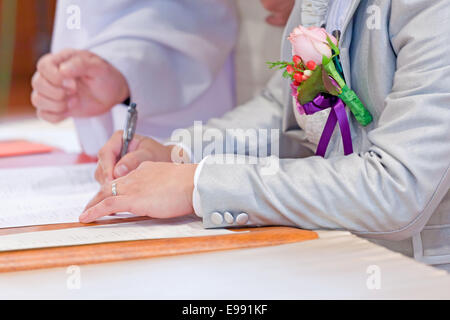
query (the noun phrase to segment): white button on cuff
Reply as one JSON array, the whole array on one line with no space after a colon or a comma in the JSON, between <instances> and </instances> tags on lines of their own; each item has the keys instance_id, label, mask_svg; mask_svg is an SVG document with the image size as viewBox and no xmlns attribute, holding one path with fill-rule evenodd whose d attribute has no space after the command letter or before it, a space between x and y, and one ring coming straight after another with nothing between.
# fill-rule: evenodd
<instances>
[{"instance_id":1,"label":"white button on cuff","mask_svg":"<svg viewBox=\"0 0 450 320\"><path fill-rule=\"evenodd\" d=\"M213 224L217 225L221 225L223 222L223 218L222 214L219 213L219 212L215 212L211 214L211 220Z\"/></svg>"},{"instance_id":2,"label":"white button on cuff","mask_svg":"<svg viewBox=\"0 0 450 320\"><path fill-rule=\"evenodd\" d=\"M234 223L234 216L229 212L225 212L224 214L224 218L227 223L231 225L232 224Z\"/></svg>"},{"instance_id":3,"label":"white button on cuff","mask_svg":"<svg viewBox=\"0 0 450 320\"><path fill-rule=\"evenodd\" d=\"M244 225L248 223L249 219L249 218L248 214L244 213L242 213L237 216L236 221L238 225Z\"/></svg>"}]
</instances>

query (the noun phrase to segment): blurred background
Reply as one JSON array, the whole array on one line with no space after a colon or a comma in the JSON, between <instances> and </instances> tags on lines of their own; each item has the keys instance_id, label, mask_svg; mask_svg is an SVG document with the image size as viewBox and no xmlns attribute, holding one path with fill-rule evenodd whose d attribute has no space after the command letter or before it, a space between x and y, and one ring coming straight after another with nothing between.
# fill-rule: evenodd
<instances>
[{"instance_id":1,"label":"blurred background","mask_svg":"<svg viewBox=\"0 0 450 320\"><path fill-rule=\"evenodd\" d=\"M0 0L0 117L33 114L34 110L29 101L31 90L30 81L35 69L38 58L49 51L50 46L54 15L57 0ZM282 32L282 28L271 27L264 22L267 13L262 7L259 0L236 0L241 20L241 34L237 47L236 72L238 103L246 102L265 85L271 74L265 67L265 61L277 59ZM269 45L267 39L275 39Z\"/></svg>"},{"instance_id":2,"label":"blurred background","mask_svg":"<svg viewBox=\"0 0 450 320\"><path fill-rule=\"evenodd\" d=\"M56 0L0 0L0 116L9 116L33 114L34 111L30 103L30 97L31 91L30 80L34 72L37 59L43 54L49 51Z\"/></svg>"},{"instance_id":3,"label":"blurred background","mask_svg":"<svg viewBox=\"0 0 450 320\"><path fill-rule=\"evenodd\" d=\"M38 59L50 50L54 16L57 0L0 0L0 141L8 141L21 139L51 145L67 152L77 153L81 152L77 134L72 120L68 119L57 125L52 125L36 118L35 111L30 102L31 88L31 78L34 73ZM236 92L238 105L246 102L263 89L273 72L266 67L266 61L278 60L283 28L270 26L265 22L268 12L264 9L259 0L235 0L240 18L240 35L236 44L235 57Z\"/></svg>"}]
</instances>

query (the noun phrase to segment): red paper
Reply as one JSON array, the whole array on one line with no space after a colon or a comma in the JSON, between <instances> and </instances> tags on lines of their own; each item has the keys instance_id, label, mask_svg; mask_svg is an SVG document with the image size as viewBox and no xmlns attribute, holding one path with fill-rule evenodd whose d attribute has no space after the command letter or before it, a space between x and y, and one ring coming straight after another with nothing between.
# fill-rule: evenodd
<instances>
[{"instance_id":1,"label":"red paper","mask_svg":"<svg viewBox=\"0 0 450 320\"><path fill-rule=\"evenodd\" d=\"M21 141L10 141L0 142L0 157L8 157L28 155L48 153L53 152L54 148L46 145L25 141L19 140Z\"/></svg>"}]
</instances>

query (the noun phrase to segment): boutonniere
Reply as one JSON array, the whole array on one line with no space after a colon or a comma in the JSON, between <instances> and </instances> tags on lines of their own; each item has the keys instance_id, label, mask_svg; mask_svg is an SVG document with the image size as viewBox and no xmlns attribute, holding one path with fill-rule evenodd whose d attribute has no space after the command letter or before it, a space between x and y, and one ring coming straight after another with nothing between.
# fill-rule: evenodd
<instances>
[{"instance_id":1,"label":"boutonniere","mask_svg":"<svg viewBox=\"0 0 450 320\"><path fill-rule=\"evenodd\" d=\"M317 150L317 155L324 157L335 127L339 123L342 137L345 155L353 154L353 149L349 124L345 107L347 106L357 121L363 126L369 125L373 120L372 116L355 93L347 85L342 74L342 70L338 59L340 52L337 39L333 36L327 33L325 29L316 27L307 28L300 26L293 30L288 39L292 43L293 58L291 62L280 61L276 62L268 62L270 68L284 70L283 76L291 80L292 95L295 97L299 113L309 115L330 108L331 112L323 131Z\"/></svg>"}]
</instances>

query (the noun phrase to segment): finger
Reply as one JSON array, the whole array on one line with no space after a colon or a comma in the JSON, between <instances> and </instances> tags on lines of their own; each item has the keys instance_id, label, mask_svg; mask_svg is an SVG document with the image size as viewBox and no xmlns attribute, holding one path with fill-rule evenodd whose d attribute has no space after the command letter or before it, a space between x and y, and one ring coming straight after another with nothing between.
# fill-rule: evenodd
<instances>
[{"instance_id":1,"label":"finger","mask_svg":"<svg viewBox=\"0 0 450 320\"><path fill-rule=\"evenodd\" d=\"M105 183L102 187L100 191L92 198L86 206L84 210L85 211L87 211L88 210L102 201L107 198L113 196L112 191L112 183Z\"/></svg>"},{"instance_id":2,"label":"finger","mask_svg":"<svg viewBox=\"0 0 450 320\"><path fill-rule=\"evenodd\" d=\"M94 176L96 180L97 181L101 184L103 184L104 183L103 178L103 170L99 164L98 163Z\"/></svg>"},{"instance_id":3,"label":"finger","mask_svg":"<svg viewBox=\"0 0 450 320\"><path fill-rule=\"evenodd\" d=\"M94 175L96 181L97 181L102 185L106 183L107 182L106 179L103 174L103 169L100 164L98 164ZM107 181L112 181L112 179L111 179Z\"/></svg>"},{"instance_id":4,"label":"finger","mask_svg":"<svg viewBox=\"0 0 450 320\"><path fill-rule=\"evenodd\" d=\"M86 211L78 218L81 223L90 223L102 217L122 212L127 212L132 211L131 206L132 202L128 196L117 196L113 197L109 197L103 200Z\"/></svg>"},{"instance_id":5,"label":"finger","mask_svg":"<svg viewBox=\"0 0 450 320\"><path fill-rule=\"evenodd\" d=\"M76 95L70 95L67 99L67 109L73 111L71 110L76 110L80 105L80 100L78 96Z\"/></svg>"},{"instance_id":6,"label":"finger","mask_svg":"<svg viewBox=\"0 0 450 320\"><path fill-rule=\"evenodd\" d=\"M51 58L56 67L58 74L61 78L60 83L61 86L65 88L68 92L72 94L76 92L77 86L75 79L70 79L64 78L64 76L59 69L60 69L60 65L65 61L69 60L70 59L74 56L81 52L80 50L70 49L66 49L64 50L63 50L58 53L52 55Z\"/></svg>"},{"instance_id":7,"label":"finger","mask_svg":"<svg viewBox=\"0 0 450 320\"><path fill-rule=\"evenodd\" d=\"M115 178L119 178L124 176L133 170L134 170L143 162L151 160L151 155L150 151L142 149L143 150L138 150L134 152L129 153L122 158L117 164L114 170L114 174Z\"/></svg>"},{"instance_id":8,"label":"finger","mask_svg":"<svg viewBox=\"0 0 450 320\"><path fill-rule=\"evenodd\" d=\"M66 95L64 89L61 88L53 85L47 80L43 77L41 76L39 72L36 72L33 77L31 83L33 89L38 92L42 95L53 100L58 101L64 100Z\"/></svg>"},{"instance_id":9,"label":"finger","mask_svg":"<svg viewBox=\"0 0 450 320\"><path fill-rule=\"evenodd\" d=\"M116 131L107 143L101 149L98 154L99 165L102 169L103 180L106 181L106 180L110 181L114 179L113 171L120 153L121 152L123 131Z\"/></svg>"},{"instance_id":10,"label":"finger","mask_svg":"<svg viewBox=\"0 0 450 320\"><path fill-rule=\"evenodd\" d=\"M65 78L75 78L89 76L94 76L99 67L104 63L104 61L91 53L87 51L79 51L61 64L59 67L59 70L64 77Z\"/></svg>"},{"instance_id":11,"label":"finger","mask_svg":"<svg viewBox=\"0 0 450 320\"><path fill-rule=\"evenodd\" d=\"M37 109L42 111L61 114L67 112L67 105L66 101L56 101L44 96L38 92L39 91L34 90L31 95L31 101L33 106Z\"/></svg>"},{"instance_id":12,"label":"finger","mask_svg":"<svg viewBox=\"0 0 450 320\"><path fill-rule=\"evenodd\" d=\"M64 49L56 53L54 53L54 58L57 63L60 64L65 61L69 59L73 56L82 51L80 50L74 49L68 48L70 49Z\"/></svg>"},{"instance_id":13,"label":"finger","mask_svg":"<svg viewBox=\"0 0 450 320\"><path fill-rule=\"evenodd\" d=\"M53 85L55 86L62 87L63 77L59 70L59 59L55 55L51 54L47 54L41 58L37 64L37 69L41 76L43 77Z\"/></svg>"},{"instance_id":14,"label":"finger","mask_svg":"<svg viewBox=\"0 0 450 320\"><path fill-rule=\"evenodd\" d=\"M68 117L69 116L65 113L59 114L61 113L55 113L38 110L37 112L37 116L38 118L54 124L58 123L62 121Z\"/></svg>"}]
</instances>

